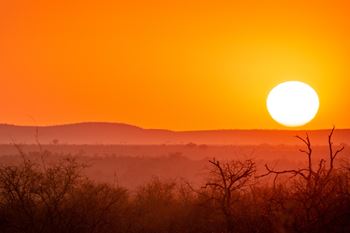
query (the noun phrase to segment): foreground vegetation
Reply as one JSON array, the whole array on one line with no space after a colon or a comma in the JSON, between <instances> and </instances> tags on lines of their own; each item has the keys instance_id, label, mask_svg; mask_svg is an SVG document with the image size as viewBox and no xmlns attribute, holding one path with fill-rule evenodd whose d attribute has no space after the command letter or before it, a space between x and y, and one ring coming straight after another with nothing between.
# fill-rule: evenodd
<instances>
[{"instance_id":1,"label":"foreground vegetation","mask_svg":"<svg viewBox=\"0 0 350 233\"><path fill-rule=\"evenodd\" d=\"M0 168L0 232L57 233L65 232L100 233L118 232L129 233L192 233L275 232L336 232L350 232L350 167L345 164L337 165L336 162L344 148L334 146L332 141L333 129L328 138L329 149L328 160L314 161L312 146L309 137L299 138L305 145L305 149L300 149L305 156L307 162L305 167L288 170L276 170L266 163L266 173L258 174L254 160L226 161L210 160L206 180L201 187L194 187L188 182L162 181L156 178L134 191L130 191L118 186L96 183L83 176L84 165L73 158L67 158L53 164L45 162L45 151L39 152L41 158L39 162L30 161L30 156L18 149L23 161L17 165L5 165Z\"/></svg>"}]
</instances>

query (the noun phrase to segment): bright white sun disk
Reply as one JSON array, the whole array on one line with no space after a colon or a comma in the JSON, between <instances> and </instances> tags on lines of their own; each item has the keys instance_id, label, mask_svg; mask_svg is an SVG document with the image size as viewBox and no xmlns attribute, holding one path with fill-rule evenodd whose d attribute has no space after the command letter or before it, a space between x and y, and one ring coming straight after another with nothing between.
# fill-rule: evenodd
<instances>
[{"instance_id":1,"label":"bright white sun disk","mask_svg":"<svg viewBox=\"0 0 350 233\"><path fill-rule=\"evenodd\" d=\"M318 111L319 107L319 100L318 96L316 92L312 87L305 83L298 81L289 81L280 84L273 88L270 92L267 99L267 108L272 118L279 123L285 126L292 127L296 127L304 125L311 121L316 115Z\"/></svg>"}]
</instances>

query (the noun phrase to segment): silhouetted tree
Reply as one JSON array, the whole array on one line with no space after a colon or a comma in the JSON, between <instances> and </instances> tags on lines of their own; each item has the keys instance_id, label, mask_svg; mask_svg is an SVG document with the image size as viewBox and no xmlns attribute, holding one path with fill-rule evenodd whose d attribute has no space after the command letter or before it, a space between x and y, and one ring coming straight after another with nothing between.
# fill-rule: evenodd
<instances>
[{"instance_id":1,"label":"silhouetted tree","mask_svg":"<svg viewBox=\"0 0 350 233\"><path fill-rule=\"evenodd\" d=\"M277 191L276 186L277 178L281 175L288 175L292 179L287 188L285 199L278 202L285 211L295 210L294 217L296 218L293 220L292 227L296 232L325 232L329 232L329 226L322 225L329 220L332 210L337 207L340 200L339 195L341 191L344 187L345 181L341 171L335 167L335 162L338 154L344 150L343 146L335 150L332 140L332 137L335 129L333 128L328 137L328 150L329 148L328 160L322 159L315 166L313 159L313 151L311 142L308 133L305 138L298 136L296 137L305 144L306 149L300 149L300 152L307 154L307 164L304 168L278 171L270 168L268 165L265 165L267 173L261 176L274 175L274 186ZM289 206L289 210L285 208L287 202Z\"/></svg>"},{"instance_id":2,"label":"silhouetted tree","mask_svg":"<svg viewBox=\"0 0 350 233\"><path fill-rule=\"evenodd\" d=\"M226 231L230 233L235 231L235 224L233 210L233 206L239 195L243 190L251 179L254 174L256 170L255 164L252 160L240 161L231 161L221 162L215 159L209 161L211 167L209 171L210 175L207 182L203 188L205 189L209 189L209 193L205 192L203 193L211 199L215 200L219 205L220 209L225 217L226 227Z\"/></svg>"},{"instance_id":3,"label":"silhouetted tree","mask_svg":"<svg viewBox=\"0 0 350 233\"><path fill-rule=\"evenodd\" d=\"M24 155L22 164L14 166L4 166L0 168L0 215L2 219L0 228L1 232L42 233L66 233L73 232L89 233L110 232L124 232L124 226L121 220L126 209L127 197L126 191L120 187L114 188L107 185L98 185L91 182L81 175L81 171L84 166L72 158L67 158L51 165L46 164L45 166L32 162Z\"/></svg>"}]
</instances>

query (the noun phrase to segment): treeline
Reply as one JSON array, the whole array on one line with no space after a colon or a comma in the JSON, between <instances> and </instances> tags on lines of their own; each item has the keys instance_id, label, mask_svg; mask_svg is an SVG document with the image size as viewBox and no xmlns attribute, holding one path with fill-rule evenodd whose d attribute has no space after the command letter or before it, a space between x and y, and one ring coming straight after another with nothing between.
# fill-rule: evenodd
<instances>
[{"instance_id":1,"label":"treeline","mask_svg":"<svg viewBox=\"0 0 350 233\"><path fill-rule=\"evenodd\" d=\"M299 138L306 146L300 151L305 154L307 166L297 169L277 171L267 164L265 173L257 174L255 162L251 160L233 161L219 161L214 159L209 161L206 180L201 187L194 187L185 181L177 182L155 179L132 192L116 185L95 183L82 175L83 165L73 158L67 158L53 164L45 162L45 151L39 152L42 158L36 162L31 161L29 156L19 149L23 161L16 165L5 165L0 168L0 232L10 233L74 233L191 233L278 232L303 232L307 233L320 232L350 232L350 167L345 164L337 165L336 162L344 148L333 145L332 139L333 131L329 134L329 152L327 160L314 161L312 146L309 138Z\"/></svg>"}]
</instances>

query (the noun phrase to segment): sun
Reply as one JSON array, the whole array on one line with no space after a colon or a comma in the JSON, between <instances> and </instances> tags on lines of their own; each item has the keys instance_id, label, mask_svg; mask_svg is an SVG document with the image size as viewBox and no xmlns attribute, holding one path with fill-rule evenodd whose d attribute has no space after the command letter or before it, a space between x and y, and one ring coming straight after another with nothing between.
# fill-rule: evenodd
<instances>
[{"instance_id":1,"label":"sun","mask_svg":"<svg viewBox=\"0 0 350 233\"><path fill-rule=\"evenodd\" d=\"M273 88L268 95L266 103L268 111L273 119L277 122L285 126L290 127L295 127L302 126L310 122L316 115L318 111L319 107L319 100L317 92L313 88L307 84L299 81L288 81L280 84Z\"/></svg>"}]
</instances>

